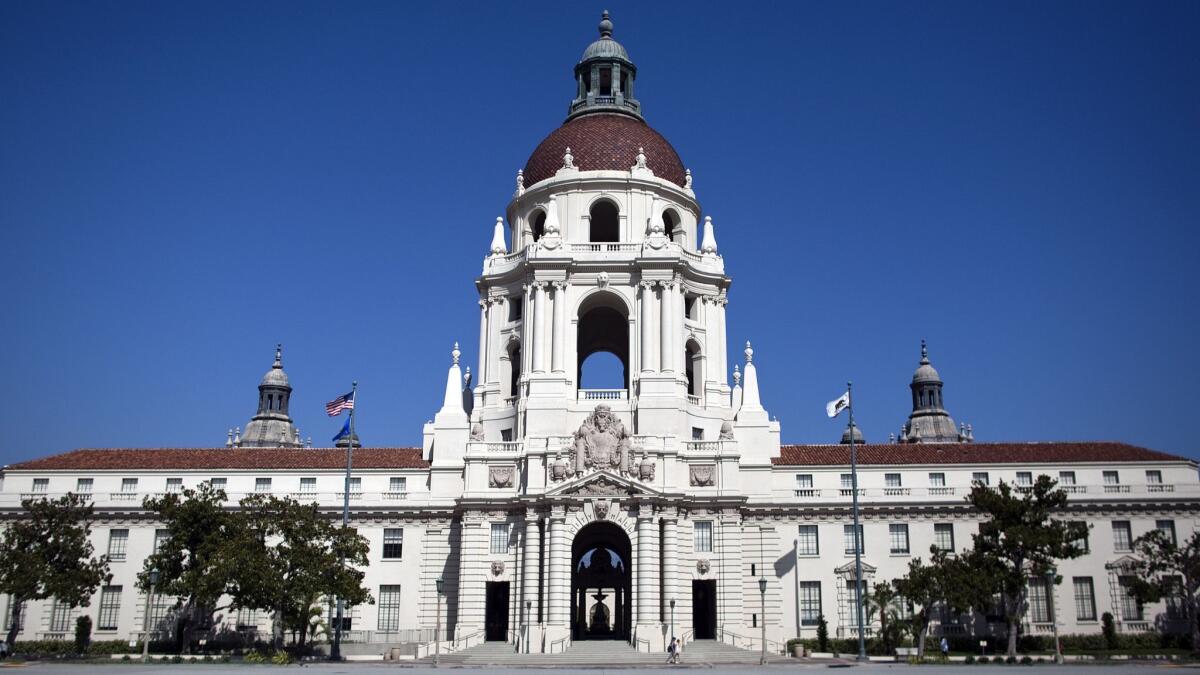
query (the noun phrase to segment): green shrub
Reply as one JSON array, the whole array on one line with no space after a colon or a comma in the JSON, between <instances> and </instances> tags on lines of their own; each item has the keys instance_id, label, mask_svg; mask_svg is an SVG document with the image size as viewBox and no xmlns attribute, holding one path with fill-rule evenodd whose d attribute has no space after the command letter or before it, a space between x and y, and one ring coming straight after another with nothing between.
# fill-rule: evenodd
<instances>
[{"instance_id":1,"label":"green shrub","mask_svg":"<svg viewBox=\"0 0 1200 675\"><path fill-rule=\"evenodd\" d=\"M87 650L87 654L92 655L108 655L125 653L131 651L127 642L120 640L105 640L92 642Z\"/></svg>"},{"instance_id":2,"label":"green shrub","mask_svg":"<svg viewBox=\"0 0 1200 675\"><path fill-rule=\"evenodd\" d=\"M975 661L980 664L985 664L989 663L989 658L986 656L981 656Z\"/></svg>"},{"instance_id":3,"label":"green shrub","mask_svg":"<svg viewBox=\"0 0 1200 675\"><path fill-rule=\"evenodd\" d=\"M818 651L825 652L829 652L829 640L827 622L823 614L819 614L817 618L817 630L816 635Z\"/></svg>"},{"instance_id":4,"label":"green shrub","mask_svg":"<svg viewBox=\"0 0 1200 675\"><path fill-rule=\"evenodd\" d=\"M82 615L77 618L75 623L74 638L74 642L75 652L80 654L87 653L91 643L92 621L91 617L87 615Z\"/></svg>"},{"instance_id":5,"label":"green shrub","mask_svg":"<svg viewBox=\"0 0 1200 675\"><path fill-rule=\"evenodd\" d=\"M965 657L964 663L969 665L975 663L976 659L977 658L973 655L969 654Z\"/></svg>"},{"instance_id":6,"label":"green shrub","mask_svg":"<svg viewBox=\"0 0 1200 675\"><path fill-rule=\"evenodd\" d=\"M1021 664L1026 665L1032 665L1033 660L1030 656L1026 655L1020 659Z\"/></svg>"},{"instance_id":7,"label":"green shrub","mask_svg":"<svg viewBox=\"0 0 1200 675\"><path fill-rule=\"evenodd\" d=\"M276 665L287 665L293 662L292 656L285 651L277 651L271 658L271 662Z\"/></svg>"},{"instance_id":8,"label":"green shrub","mask_svg":"<svg viewBox=\"0 0 1200 675\"><path fill-rule=\"evenodd\" d=\"M127 662L131 660L130 654L126 654L122 656L121 660Z\"/></svg>"},{"instance_id":9,"label":"green shrub","mask_svg":"<svg viewBox=\"0 0 1200 675\"><path fill-rule=\"evenodd\" d=\"M267 659L266 655L258 651L250 651L245 654L243 658L243 662L258 664L265 663Z\"/></svg>"},{"instance_id":10,"label":"green shrub","mask_svg":"<svg viewBox=\"0 0 1200 675\"><path fill-rule=\"evenodd\" d=\"M1117 649L1117 637L1114 618L1110 612L1104 612L1102 616L1102 634L1108 649Z\"/></svg>"},{"instance_id":11,"label":"green shrub","mask_svg":"<svg viewBox=\"0 0 1200 675\"><path fill-rule=\"evenodd\" d=\"M1014 656L1009 656L1005 659L1005 663L1009 664L1013 664L1017 663L1017 658Z\"/></svg>"}]
</instances>

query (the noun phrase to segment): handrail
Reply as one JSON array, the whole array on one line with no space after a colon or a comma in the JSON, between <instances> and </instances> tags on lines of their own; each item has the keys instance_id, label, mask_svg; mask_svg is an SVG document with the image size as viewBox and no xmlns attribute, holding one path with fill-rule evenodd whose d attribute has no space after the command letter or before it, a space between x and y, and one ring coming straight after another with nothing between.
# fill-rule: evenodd
<instances>
[{"instance_id":1,"label":"handrail","mask_svg":"<svg viewBox=\"0 0 1200 675\"><path fill-rule=\"evenodd\" d=\"M694 634L694 629L689 629L689 630L681 634L679 641L680 648L681 647L691 641L692 637Z\"/></svg>"},{"instance_id":2,"label":"handrail","mask_svg":"<svg viewBox=\"0 0 1200 675\"><path fill-rule=\"evenodd\" d=\"M634 637L635 643L634 647L636 652L640 652L640 645L644 643L646 646L646 652L650 654L650 641L647 639Z\"/></svg>"},{"instance_id":3,"label":"handrail","mask_svg":"<svg viewBox=\"0 0 1200 675\"><path fill-rule=\"evenodd\" d=\"M569 635L551 643L548 653L563 653L571 646L571 638ZM558 652L555 651L555 645L563 645Z\"/></svg>"},{"instance_id":4,"label":"handrail","mask_svg":"<svg viewBox=\"0 0 1200 675\"><path fill-rule=\"evenodd\" d=\"M736 634L721 627L718 632L721 637L721 641L724 642L724 636L728 636L734 638L733 646L737 647L736 640L740 639L745 641L752 646L756 641L763 641L762 637L749 637ZM786 652L786 644L774 640L766 639L765 644L776 653L783 654Z\"/></svg>"},{"instance_id":5,"label":"handrail","mask_svg":"<svg viewBox=\"0 0 1200 675\"><path fill-rule=\"evenodd\" d=\"M472 646L469 644L471 640L485 634L485 630L480 630L460 638L456 637L453 641L452 644L455 650L459 649L459 643L465 643L464 649Z\"/></svg>"}]
</instances>

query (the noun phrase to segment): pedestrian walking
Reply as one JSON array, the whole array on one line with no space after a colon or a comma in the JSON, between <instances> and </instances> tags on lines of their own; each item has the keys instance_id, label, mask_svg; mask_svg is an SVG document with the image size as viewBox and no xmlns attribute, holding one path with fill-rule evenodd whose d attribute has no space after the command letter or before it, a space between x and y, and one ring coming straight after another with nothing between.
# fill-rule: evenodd
<instances>
[{"instance_id":1,"label":"pedestrian walking","mask_svg":"<svg viewBox=\"0 0 1200 675\"><path fill-rule=\"evenodd\" d=\"M948 660L949 644L947 639L944 635L941 639L940 644L941 653L944 661Z\"/></svg>"},{"instance_id":2,"label":"pedestrian walking","mask_svg":"<svg viewBox=\"0 0 1200 675\"><path fill-rule=\"evenodd\" d=\"M679 664L679 647L677 639L673 636L667 650L669 655L667 661L668 664Z\"/></svg>"}]
</instances>

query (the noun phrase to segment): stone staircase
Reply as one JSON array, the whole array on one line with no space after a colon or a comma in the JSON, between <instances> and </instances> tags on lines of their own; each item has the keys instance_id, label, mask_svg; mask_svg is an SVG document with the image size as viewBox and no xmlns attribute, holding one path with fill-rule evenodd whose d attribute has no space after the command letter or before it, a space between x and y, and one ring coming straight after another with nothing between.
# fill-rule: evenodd
<instances>
[{"instance_id":1,"label":"stone staircase","mask_svg":"<svg viewBox=\"0 0 1200 675\"><path fill-rule=\"evenodd\" d=\"M447 665L482 666L578 666L599 665L615 667L663 664L667 658L667 653L638 652L627 643L619 640L585 640L574 642L564 653L548 654L518 654L511 643L489 642L441 656L440 663ZM681 663L692 665L707 664L758 664L758 654L712 640L696 640L687 644L681 655ZM417 661L419 663L433 663L431 657Z\"/></svg>"}]
</instances>

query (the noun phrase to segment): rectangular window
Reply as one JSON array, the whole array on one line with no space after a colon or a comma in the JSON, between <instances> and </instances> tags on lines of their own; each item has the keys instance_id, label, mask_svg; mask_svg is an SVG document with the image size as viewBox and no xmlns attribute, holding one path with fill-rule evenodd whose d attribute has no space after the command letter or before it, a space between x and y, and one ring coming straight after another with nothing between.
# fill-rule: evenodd
<instances>
[{"instance_id":1,"label":"rectangular window","mask_svg":"<svg viewBox=\"0 0 1200 675\"><path fill-rule=\"evenodd\" d=\"M90 494L93 490L93 478L79 478L77 481L76 492L79 494Z\"/></svg>"},{"instance_id":2,"label":"rectangular window","mask_svg":"<svg viewBox=\"0 0 1200 675\"><path fill-rule=\"evenodd\" d=\"M169 540L170 536L170 533L168 529L156 529L154 533L153 553L158 553L165 542Z\"/></svg>"},{"instance_id":3,"label":"rectangular window","mask_svg":"<svg viewBox=\"0 0 1200 675\"><path fill-rule=\"evenodd\" d=\"M501 438L502 442L511 442L513 439L513 432L512 428L506 428L501 430Z\"/></svg>"},{"instance_id":4,"label":"rectangular window","mask_svg":"<svg viewBox=\"0 0 1200 675\"><path fill-rule=\"evenodd\" d=\"M934 525L934 541L935 545L939 550L951 552L955 550L953 523L939 523Z\"/></svg>"},{"instance_id":5,"label":"rectangular window","mask_svg":"<svg viewBox=\"0 0 1200 675\"><path fill-rule=\"evenodd\" d=\"M260 477L255 479L255 493L270 493L272 488L272 479L269 477Z\"/></svg>"},{"instance_id":6,"label":"rectangular window","mask_svg":"<svg viewBox=\"0 0 1200 675\"><path fill-rule=\"evenodd\" d=\"M1072 486L1076 485L1076 476L1074 471L1059 471L1059 484L1063 486Z\"/></svg>"},{"instance_id":7,"label":"rectangular window","mask_svg":"<svg viewBox=\"0 0 1200 675\"><path fill-rule=\"evenodd\" d=\"M885 487L894 488L902 487L902 479L900 473L885 473Z\"/></svg>"},{"instance_id":8,"label":"rectangular window","mask_svg":"<svg viewBox=\"0 0 1200 675\"><path fill-rule=\"evenodd\" d=\"M1147 484L1155 485L1162 484L1162 472L1159 470L1146 470L1146 480Z\"/></svg>"},{"instance_id":9,"label":"rectangular window","mask_svg":"<svg viewBox=\"0 0 1200 675\"><path fill-rule=\"evenodd\" d=\"M152 631L166 631L172 627L168 624L164 626L164 622L173 609L176 599L168 595L156 593L152 598L150 606L149 624Z\"/></svg>"},{"instance_id":10,"label":"rectangular window","mask_svg":"<svg viewBox=\"0 0 1200 675\"><path fill-rule=\"evenodd\" d=\"M400 611L401 585L381 585L379 589L378 602L378 631L398 631L400 623Z\"/></svg>"},{"instance_id":11,"label":"rectangular window","mask_svg":"<svg viewBox=\"0 0 1200 675\"><path fill-rule=\"evenodd\" d=\"M799 555L815 556L819 554L818 525L799 525L799 532L797 550Z\"/></svg>"},{"instance_id":12,"label":"rectangular window","mask_svg":"<svg viewBox=\"0 0 1200 675\"><path fill-rule=\"evenodd\" d=\"M65 602L55 600L52 605L49 626L50 632L60 633L64 633L71 630L71 606Z\"/></svg>"},{"instance_id":13,"label":"rectangular window","mask_svg":"<svg viewBox=\"0 0 1200 675\"><path fill-rule=\"evenodd\" d=\"M1020 471L1016 473L1016 485L1023 487L1028 487L1033 485L1031 472Z\"/></svg>"},{"instance_id":14,"label":"rectangular window","mask_svg":"<svg viewBox=\"0 0 1200 675\"><path fill-rule=\"evenodd\" d=\"M797 474L795 475L797 489L811 489L813 486L813 478L812 474Z\"/></svg>"},{"instance_id":15,"label":"rectangular window","mask_svg":"<svg viewBox=\"0 0 1200 675\"><path fill-rule=\"evenodd\" d=\"M403 494L407 492L407 484L406 477L391 477L389 480L389 492L396 494Z\"/></svg>"},{"instance_id":16,"label":"rectangular window","mask_svg":"<svg viewBox=\"0 0 1200 675\"><path fill-rule=\"evenodd\" d=\"M889 524L890 553L907 555L910 551L909 546L909 532L907 524Z\"/></svg>"},{"instance_id":17,"label":"rectangular window","mask_svg":"<svg viewBox=\"0 0 1200 675\"><path fill-rule=\"evenodd\" d=\"M182 478L166 478L166 493L178 493L182 492L183 485L182 484Z\"/></svg>"},{"instance_id":18,"label":"rectangular window","mask_svg":"<svg viewBox=\"0 0 1200 675\"><path fill-rule=\"evenodd\" d=\"M695 521L694 526L694 548L695 552L700 552L711 553L713 549L713 530L711 521Z\"/></svg>"},{"instance_id":19,"label":"rectangular window","mask_svg":"<svg viewBox=\"0 0 1200 675\"><path fill-rule=\"evenodd\" d=\"M1175 621L1186 619L1185 593L1181 577L1177 576L1169 576L1164 578L1164 585L1170 590L1165 595L1163 599L1165 606L1167 619Z\"/></svg>"},{"instance_id":20,"label":"rectangular window","mask_svg":"<svg viewBox=\"0 0 1200 675\"><path fill-rule=\"evenodd\" d=\"M989 485L989 472L973 472L972 477L972 481L980 484L985 486Z\"/></svg>"},{"instance_id":21,"label":"rectangular window","mask_svg":"<svg viewBox=\"0 0 1200 675\"><path fill-rule=\"evenodd\" d=\"M1166 535L1168 541L1175 545L1179 544L1177 543L1175 524L1173 520L1156 520L1156 529L1162 532Z\"/></svg>"},{"instance_id":22,"label":"rectangular window","mask_svg":"<svg viewBox=\"0 0 1200 675\"><path fill-rule=\"evenodd\" d=\"M1050 618L1048 600L1048 587L1047 580L1043 577L1035 577L1028 580L1029 603L1030 619L1033 623L1050 623Z\"/></svg>"},{"instance_id":23,"label":"rectangular window","mask_svg":"<svg viewBox=\"0 0 1200 675\"><path fill-rule=\"evenodd\" d=\"M849 490L853 489L853 485L854 479L852 474L848 473L843 473L845 474L840 474L840 485L841 489L845 490Z\"/></svg>"},{"instance_id":24,"label":"rectangular window","mask_svg":"<svg viewBox=\"0 0 1200 675\"><path fill-rule=\"evenodd\" d=\"M946 485L945 474L941 472L937 472L933 473L929 473L929 482L931 487L945 487Z\"/></svg>"},{"instance_id":25,"label":"rectangular window","mask_svg":"<svg viewBox=\"0 0 1200 675\"><path fill-rule=\"evenodd\" d=\"M121 491L123 493L136 493L138 485L138 478L122 478Z\"/></svg>"},{"instance_id":26,"label":"rectangular window","mask_svg":"<svg viewBox=\"0 0 1200 675\"><path fill-rule=\"evenodd\" d=\"M32 484L32 492L36 494L44 494L48 492L48 486L49 478L34 478Z\"/></svg>"},{"instance_id":27,"label":"rectangular window","mask_svg":"<svg viewBox=\"0 0 1200 675\"><path fill-rule=\"evenodd\" d=\"M1103 471L1103 483L1106 485L1115 485L1119 484L1119 475L1118 471Z\"/></svg>"},{"instance_id":28,"label":"rectangular window","mask_svg":"<svg viewBox=\"0 0 1200 675\"><path fill-rule=\"evenodd\" d=\"M300 492L303 494L312 494L316 492L316 477L300 477Z\"/></svg>"},{"instance_id":29,"label":"rectangular window","mask_svg":"<svg viewBox=\"0 0 1200 675\"><path fill-rule=\"evenodd\" d=\"M1072 541L1074 545L1078 547L1081 552L1085 554L1090 552L1089 531L1087 523L1083 521L1074 521L1067 524L1075 536Z\"/></svg>"},{"instance_id":30,"label":"rectangular window","mask_svg":"<svg viewBox=\"0 0 1200 675\"><path fill-rule=\"evenodd\" d=\"M1113 521L1112 525L1114 544L1114 550L1117 552L1128 552L1132 550L1132 540L1131 525L1129 521Z\"/></svg>"},{"instance_id":31,"label":"rectangular window","mask_svg":"<svg viewBox=\"0 0 1200 675\"><path fill-rule=\"evenodd\" d=\"M122 589L120 585L102 586L99 605L97 625L97 630L117 630L118 624Z\"/></svg>"},{"instance_id":32,"label":"rectangular window","mask_svg":"<svg viewBox=\"0 0 1200 675\"><path fill-rule=\"evenodd\" d=\"M1132 591L1133 585L1135 581L1135 577L1129 576L1120 576L1118 580L1118 592L1121 617L1122 621L1143 621L1143 608L1140 602L1138 602Z\"/></svg>"},{"instance_id":33,"label":"rectangular window","mask_svg":"<svg viewBox=\"0 0 1200 675\"><path fill-rule=\"evenodd\" d=\"M111 529L108 547L108 554L109 560L116 561L124 561L126 557L129 529Z\"/></svg>"},{"instance_id":34,"label":"rectangular window","mask_svg":"<svg viewBox=\"0 0 1200 675\"><path fill-rule=\"evenodd\" d=\"M509 525L506 523L491 524L490 551L493 554L504 554L508 552L509 542Z\"/></svg>"},{"instance_id":35,"label":"rectangular window","mask_svg":"<svg viewBox=\"0 0 1200 675\"><path fill-rule=\"evenodd\" d=\"M239 630L256 629L258 624L257 610L250 608L239 608L236 617L236 625Z\"/></svg>"},{"instance_id":36,"label":"rectangular window","mask_svg":"<svg viewBox=\"0 0 1200 675\"><path fill-rule=\"evenodd\" d=\"M4 611L0 618L0 626L2 626L2 630L6 632L11 629L13 609L12 604L14 600L11 595L5 597ZM27 603L21 603L20 614L18 621L18 632L20 633L26 625Z\"/></svg>"},{"instance_id":37,"label":"rectangular window","mask_svg":"<svg viewBox=\"0 0 1200 675\"><path fill-rule=\"evenodd\" d=\"M522 317L522 312L523 306L522 297L517 295L509 297L507 302L509 311L508 316L509 321L519 321Z\"/></svg>"},{"instance_id":38,"label":"rectangular window","mask_svg":"<svg viewBox=\"0 0 1200 675\"><path fill-rule=\"evenodd\" d=\"M214 477L209 480L209 484L211 488L215 491L225 491L227 486L227 479L223 477Z\"/></svg>"},{"instance_id":39,"label":"rectangular window","mask_svg":"<svg viewBox=\"0 0 1200 675\"><path fill-rule=\"evenodd\" d=\"M1078 621L1096 621L1095 597L1092 577L1073 577L1073 584L1075 610Z\"/></svg>"},{"instance_id":40,"label":"rectangular window","mask_svg":"<svg viewBox=\"0 0 1200 675\"><path fill-rule=\"evenodd\" d=\"M383 545L383 553L382 557L385 559L398 559L402 558L403 544L403 528L384 528Z\"/></svg>"},{"instance_id":41,"label":"rectangular window","mask_svg":"<svg viewBox=\"0 0 1200 675\"><path fill-rule=\"evenodd\" d=\"M351 477L349 484L350 493L352 497L361 497L362 493L362 481L361 477Z\"/></svg>"},{"instance_id":42,"label":"rectangular window","mask_svg":"<svg viewBox=\"0 0 1200 675\"><path fill-rule=\"evenodd\" d=\"M855 552L855 531L852 524L846 524L844 527L844 551L846 555L853 555ZM858 550L859 554L865 553L865 542L863 536L863 526L860 524L858 528Z\"/></svg>"},{"instance_id":43,"label":"rectangular window","mask_svg":"<svg viewBox=\"0 0 1200 675\"><path fill-rule=\"evenodd\" d=\"M700 427L692 427L691 432L691 438L695 441L704 440L704 429Z\"/></svg>"}]
</instances>

